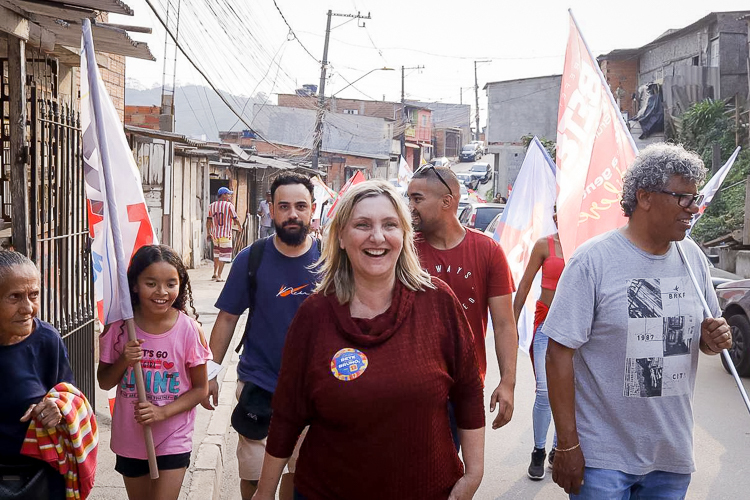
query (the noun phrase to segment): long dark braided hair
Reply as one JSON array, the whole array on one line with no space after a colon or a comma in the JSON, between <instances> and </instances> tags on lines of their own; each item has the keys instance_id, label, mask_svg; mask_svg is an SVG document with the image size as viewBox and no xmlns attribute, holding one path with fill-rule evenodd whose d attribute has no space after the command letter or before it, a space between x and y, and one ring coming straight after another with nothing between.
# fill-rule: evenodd
<instances>
[{"instance_id":1,"label":"long dark braided hair","mask_svg":"<svg viewBox=\"0 0 750 500\"><path fill-rule=\"evenodd\" d=\"M148 245L140 248L133 256L127 273L131 302L134 307L139 304L139 296L133 291L136 286L139 275L152 264L159 262L165 262L173 266L177 271L179 279L179 293L172 306L190 317L191 313L197 321L199 317L194 305L193 297L187 269L181 259L173 249L165 245ZM188 304L191 312L188 311Z\"/></svg>"}]
</instances>

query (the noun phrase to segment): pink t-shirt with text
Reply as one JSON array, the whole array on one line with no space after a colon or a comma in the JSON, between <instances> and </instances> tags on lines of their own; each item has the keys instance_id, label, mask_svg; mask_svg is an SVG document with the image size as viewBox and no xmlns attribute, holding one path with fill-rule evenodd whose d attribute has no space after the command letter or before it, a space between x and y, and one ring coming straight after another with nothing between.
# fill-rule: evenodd
<instances>
[{"instance_id":1,"label":"pink t-shirt with text","mask_svg":"<svg viewBox=\"0 0 750 500\"><path fill-rule=\"evenodd\" d=\"M210 350L202 343L196 322L181 312L174 326L167 332L157 335L147 333L136 326L136 336L144 341L142 362L147 398L155 406L163 406L172 402L192 388L189 373L190 368L204 364L212 357ZM111 449L119 456L138 459L147 459L142 427L134 420L134 405L137 401L134 371L129 367L117 389L111 432ZM192 439L196 408L151 425L157 456L186 453L192 451ZM127 339L127 333L121 320L109 325L108 330L100 336L100 362L114 364L123 352Z\"/></svg>"}]
</instances>

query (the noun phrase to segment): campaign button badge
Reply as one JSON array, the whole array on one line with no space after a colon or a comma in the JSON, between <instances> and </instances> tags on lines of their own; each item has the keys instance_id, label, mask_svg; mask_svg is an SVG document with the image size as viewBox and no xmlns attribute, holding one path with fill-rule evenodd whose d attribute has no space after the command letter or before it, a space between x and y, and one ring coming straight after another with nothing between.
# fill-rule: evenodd
<instances>
[{"instance_id":1,"label":"campaign button badge","mask_svg":"<svg viewBox=\"0 0 750 500\"><path fill-rule=\"evenodd\" d=\"M332 374L338 379L344 381L351 381L361 376L367 368L368 364L368 358L364 353L356 349L350 348L345 348L338 351L333 357L330 364Z\"/></svg>"}]
</instances>

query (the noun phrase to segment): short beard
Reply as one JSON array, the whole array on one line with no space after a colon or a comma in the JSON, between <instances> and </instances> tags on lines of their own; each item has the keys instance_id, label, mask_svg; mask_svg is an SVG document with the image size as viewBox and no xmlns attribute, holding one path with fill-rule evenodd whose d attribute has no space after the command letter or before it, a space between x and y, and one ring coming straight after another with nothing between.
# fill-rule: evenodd
<instances>
[{"instance_id":1,"label":"short beard","mask_svg":"<svg viewBox=\"0 0 750 500\"><path fill-rule=\"evenodd\" d=\"M310 230L310 226L302 223L300 220L295 221L301 226L300 230L296 232L287 231L284 226L289 225L289 221L286 221L280 225L274 221L274 225L276 234L283 243L290 246L297 247L303 244Z\"/></svg>"}]
</instances>

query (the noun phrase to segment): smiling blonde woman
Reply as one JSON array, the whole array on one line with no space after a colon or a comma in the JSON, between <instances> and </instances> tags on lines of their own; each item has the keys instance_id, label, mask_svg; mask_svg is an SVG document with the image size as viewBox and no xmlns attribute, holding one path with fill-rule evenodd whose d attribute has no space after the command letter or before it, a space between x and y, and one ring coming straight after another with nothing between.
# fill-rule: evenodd
<instances>
[{"instance_id":1,"label":"smiling blonde woman","mask_svg":"<svg viewBox=\"0 0 750 500\"><path fill-rule=\"evenodd\" d=\"M484 455L484 420L482 387L471 332L458 301L444 282L428 276L418 264L408 209L395 189L385 181L374 180L355 185L345 194L327 232L321 261L322 279L315 293L303 303L290 327L286 342L264 462L256 499L273 499L280 475L304 426L309 426L295 475L296 496L303 499L345 498L374 499L390 498L471 499L482 480ZM466 470L458 457L448 424L447 398L454 400Z\"/></svg>"}]
</instances>

